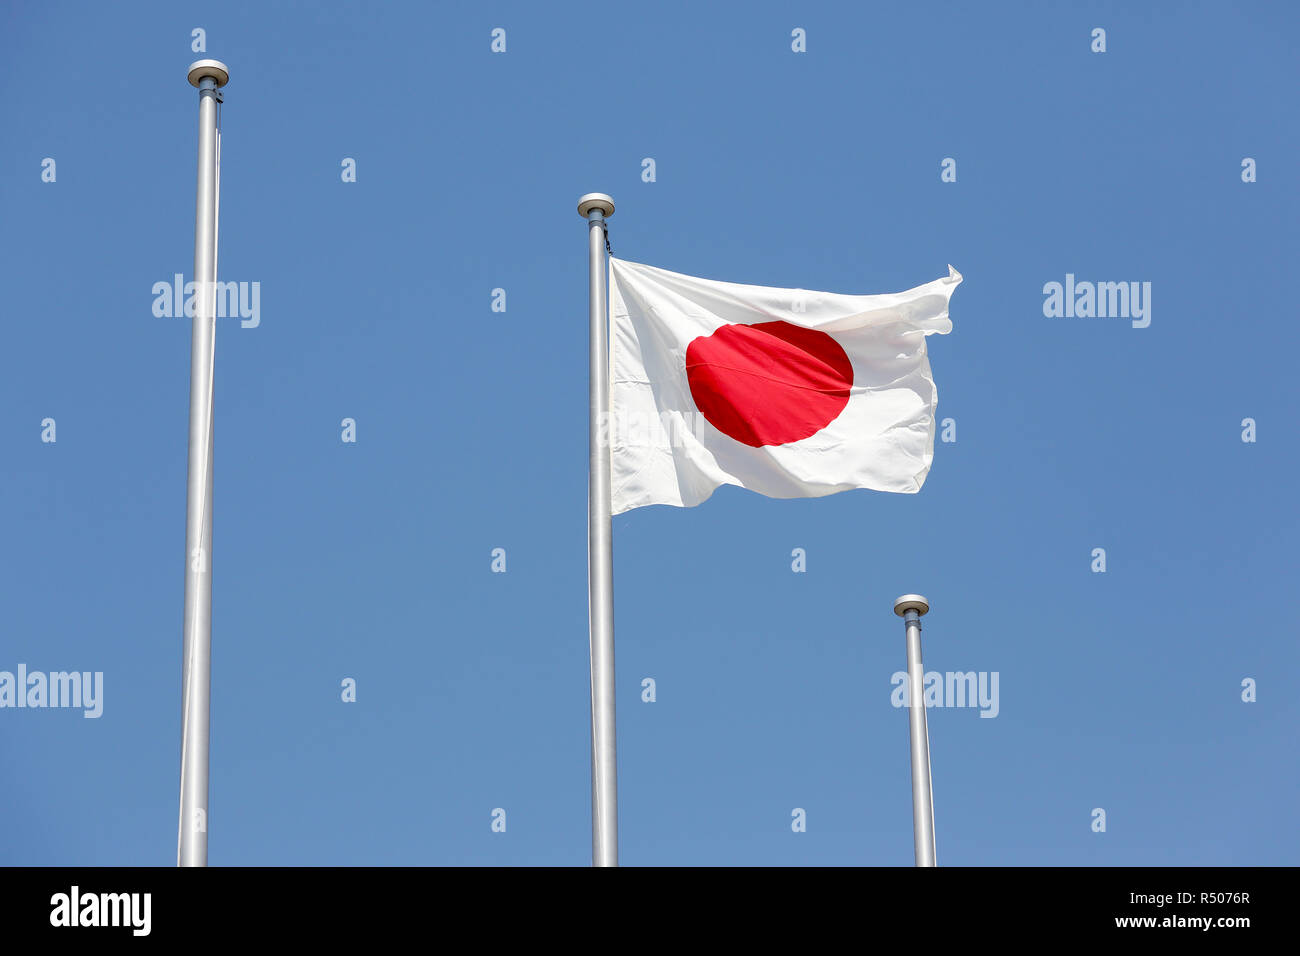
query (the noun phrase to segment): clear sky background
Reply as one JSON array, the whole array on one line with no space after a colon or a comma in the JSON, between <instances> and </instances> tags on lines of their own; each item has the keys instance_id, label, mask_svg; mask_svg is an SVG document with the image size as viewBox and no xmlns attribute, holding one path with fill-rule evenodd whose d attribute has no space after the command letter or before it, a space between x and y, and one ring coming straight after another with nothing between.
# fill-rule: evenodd
<instances>
[{"instance_id":1,"label":"clear sky background","mask_svg":"<svg viewBox=\"0 0 1300 956\"><path fill-rule=\"evenodd\" d=\"M192 273L198 97L184 74L203 55L226 60L219 277L261 283L261 325L218 321L210 863L584 865L591 860L586 579L587 245L575 200L593 189L615 196L610 236L617 256L707 278L850 293L895 292L961 270L950 334L928 340L942 417L956 420L919 496L857 492L784 502L725 486L698 509L645 508L614 519L621 855L625 865L912 864L907 712L890 706L891 674L906 667L896 595L926 593L926 668L999 673L999 716L955 708L930 710L938 857L941 865L1297 864L1297 669L1295 309L1298 8L1290 4L373 4L231 3L7 4L0 29L0 248L5 342L0 354L0 669L103 671L105 712L0 709L0 863L172 865L177 827L190 321L154 317L152 284ZM1152 283L1152 322L1043 316L1044 283L1077 279ZM491 573L492 549L506 548L507 573ZM508 31L505 54L489 51L495 27ZM940 182L942 159L956 159L957 182ZM507 312L490 311L492 289L507 290ZM357 183L341 182L343 158L356 159ZM1242 182L1242 158L1257 161L1258 182ZM45 417L57 420L57 443L40 441ZM357 703L340 701L345 677L357 680Z\"/></svg>"}]
</instances>

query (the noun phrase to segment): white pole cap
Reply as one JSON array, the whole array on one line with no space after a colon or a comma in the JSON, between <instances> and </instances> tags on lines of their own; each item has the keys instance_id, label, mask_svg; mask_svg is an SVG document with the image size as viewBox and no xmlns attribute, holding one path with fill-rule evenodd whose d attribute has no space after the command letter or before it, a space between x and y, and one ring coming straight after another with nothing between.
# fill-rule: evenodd
<instances>
[{"instance_id":1,"label":"white pole cap","mask_svg":"<svg viewBox=\"0 0 1300 956\"><path fill-rule=\"evenodd\" d=\"M599 209L605 217L611 216L614 212L615 207L612 199L609 195L601 193L588 193L579 198L578 211L583 218L588 218L590 212L595 209Z\"/></svg>"},{"instance_id":2,"label":"white pole cap","mask_svg":"<svg viewBox=\"0 0 1300 956\"><path fill-rule=\"evenodd\" d=\"M925 615L930 608L928 600L919 594L905 594L896 599L894 606L894 611L899 617L904 616L910 610L917 611L919 615Z\"/></svg>"},{"instance_id":3,"label":"white pole cap","mask_svg":"<svg viewBox=\"0 0 1300 956\"><path fill-rule=\"evenodd\" d=\"M223 62L213 59L202 59L191 64L188 71L188 80L194 87L199 88L202 78L209 77L214 78L216 87L221 88L229 82L229 69Z\"/></svg>"}]
</instances>

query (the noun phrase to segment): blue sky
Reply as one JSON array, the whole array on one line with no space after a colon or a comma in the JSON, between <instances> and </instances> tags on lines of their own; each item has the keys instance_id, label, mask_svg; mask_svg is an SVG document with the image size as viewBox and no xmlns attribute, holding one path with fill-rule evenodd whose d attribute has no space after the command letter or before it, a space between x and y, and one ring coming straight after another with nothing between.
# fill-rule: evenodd
<instances>
[{"instance_id":1,"label":"blue sky","mask_svg":"<svg viewBox=\"0 0 1300 956\"><path fill-rule=\"evenodd\" d=\"M611 241L618 256L706 278L849 293L897 292L960 269L950 335L928 340L942 417L956 420L919 496L856 492L783 502L725 486L698 509L644 508L614 519L622 863L630 865L911 865L912 847L906 711L890 706L891 675L906 665L896 595L927 593L926 669L999 673L998 717L959 707L929 711L940 865L1296 864L1297 649L1294 320L1296 8L1280 3L1152 5L764 4L262 4L14 4L4 13L0 217L7 342L0 354L0 669L103 671L103 717L67 710L0 709L0 864L173 864L178 786L189 321L154 317L152 284L192 273L197 98L184 73L202 55L230 64L223 116L220 278L261 283L260 325L218 322L210 863L584 865L590 861L586 580L586 228L573 209L582 192L612 193ZM1077 280L1151 282L1151 322L1044 316L1044 283ZM506 548L507 573L491 573L492 549ZM357 443L341 442L341 419L357 421ZM357 702L339 700L344 677L357 680ZM343 158L357 160L357 182L340 181ZM507 290L507 312L490 311L493 288ZM940 182L943 159L956 159L957 182ZM506 29L506 53L489 51L495 27Z\"/></svg>"}]
</instances>

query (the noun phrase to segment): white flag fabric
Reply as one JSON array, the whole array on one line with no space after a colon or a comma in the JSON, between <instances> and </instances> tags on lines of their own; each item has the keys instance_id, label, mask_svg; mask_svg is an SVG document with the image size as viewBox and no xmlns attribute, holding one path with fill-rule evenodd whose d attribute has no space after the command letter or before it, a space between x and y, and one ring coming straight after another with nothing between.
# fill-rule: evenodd
<instances>
[{"instance_id":1,"label":"white flag fabric","mask_svg":"<svg viewBox=\"0 0 1300 956\"><path fill-rule=\"evenodd\" d=\"M605 429L611 447L613 515L651 504L694 506L708 499L720 484L733 484L776 498L815 497L857 488L913 494L920 489L932 463L937 395L926 351L926 335L950 332L949 299L962 278L950 265L948 276L897 294L847 295L746 285L696 278L610 257L611 344L611 418Z\"/></svg>"}]
</instances>

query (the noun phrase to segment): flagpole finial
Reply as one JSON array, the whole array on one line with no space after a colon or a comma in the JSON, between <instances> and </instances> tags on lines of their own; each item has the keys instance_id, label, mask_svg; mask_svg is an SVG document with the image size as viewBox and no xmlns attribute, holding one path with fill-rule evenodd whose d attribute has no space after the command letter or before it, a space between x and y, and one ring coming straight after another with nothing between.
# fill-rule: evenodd
<instances>
[{"instance_id":1,"label":"flagpole finial","mask_svg":"<svg viewBox=\"0 0 1300 956\"><path fill-rule=\"evenodd\" d=\"M212 77L215 81L215 87L220 88L227 84L229 80L229 69L223 62L213 59L203 59L190 64L187 77L191 85L198 88L205 77Z\"/></svg>"},{"instance_id":2,"label":"flagpole finial","mask_svg":"<svg viewBox=\"0 0 1300 956\"><path fill-rule=\"evenodd\" d=\"M578 204L578 214L584 218L590 218L590 213L594 210L599 210L605 218L614 214L615 206L611 196L603 193L589 193L580 197Z\"/></svg>"},{"instance_id":3,"label":"flagpole finial","mask_svg":"<svg viewBox=\"0 0 1300 956\"><path fill-rule=\"evenodd\" d=\"M894 604L894 612L900 617L905 616L908 611L914 611L923 616L929 611L930 607L928 600L919 594L906 594L897 598Z\"/></svg>"}]
</instances>

